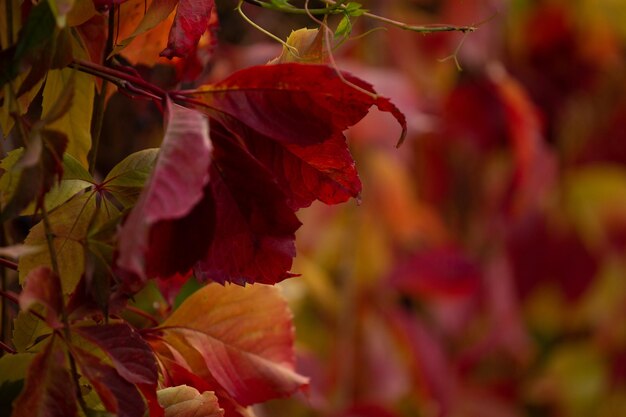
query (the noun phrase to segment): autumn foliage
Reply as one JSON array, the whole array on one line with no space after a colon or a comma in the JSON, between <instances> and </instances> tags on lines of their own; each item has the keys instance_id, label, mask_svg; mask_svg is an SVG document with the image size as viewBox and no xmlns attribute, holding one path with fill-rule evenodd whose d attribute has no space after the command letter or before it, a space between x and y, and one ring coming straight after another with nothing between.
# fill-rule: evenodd
<instances>
[{"instance_id":1,"label":"autumn foliage","mask_svg":"<svg viewBox=\"0 0 626 417\"><path fill-rule=\"evenodd\" d=\"M620 125L625 109L621 52L626 40L614 14L625 9L602 0L603 10L590 14L592 0L573 6L564 1L499 3L496 14L485 2L424 1L148 0L0 0L0 220L1 299L0 416L222 417L579 416L617 417L626 413L625 318L626 155ZM372 22L396 28L382 35ZM425 38L414 33L445 32Z\"/></svg>"}]
</instances>

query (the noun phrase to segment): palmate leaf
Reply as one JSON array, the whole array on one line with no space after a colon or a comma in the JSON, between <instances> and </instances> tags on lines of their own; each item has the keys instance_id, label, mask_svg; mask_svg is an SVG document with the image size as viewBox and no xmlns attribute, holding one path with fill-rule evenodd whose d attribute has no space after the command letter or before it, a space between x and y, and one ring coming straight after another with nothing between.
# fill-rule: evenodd
<instances>
[{"instance_id":1,"label":"palmate leaf","mask_svg":"<svg viewBox=\"0 0 626 417\"><path fill-rule=\"evenodd\" d=\"M126 286L136 289L149 277L167 277L188 272L192 266L199 279L243 284L257 282L272 284L293 275L290 270L295 251L295 231L301 226L293 211L318 199L331 205L359 195L361 184L342 132L363 118L373 105L394 115L402 127L403 135L406 128L404 116L387 99L377 96L368 84L347 74L340 76L331 67L283 64L240 71L224 81L193 92L178 92L174 97L197 107L210 116L210 139L200 112L172 104L168 104L168 125L159 160L147 186L119 235L119 257L117 265L126 276Z\"/></svg>"},{"instance_id":2,"label":"palmate leaf","mask_svg":"<svg viewBox=\"0 0 626 417\"><path fill-rule=\"evenodd\" d=\"M90 227L95 228L119 215L118 210L102 198L99 208L95 192L77 195L50 213L49 218L53 234L53 243L58 261L62 288L65 294L71 293L79 281L85 270L85 251L84 242L88 235ZM25 244L43 248L40 252L22 256L19 260L20 283L24 281L27 274L33 269L41 265L51 266L50 254L48 252L46 244L47 240L44 226L41 222L32 227L26 239Z\"/></svg>"},{"instance_id":3,"label":"palmate leaf","mask_svg":"<svg viewBox=\"0 0 626 417\"><path fill-rule=\"evenodd\" d=\"M238 72L221 82L182 94L194 100L194 104L243 140L252 154L268 167L289 197L290 205L295 208L305 207L316 199L333 204L358 196L361 186L342 132L362 119L373 105L386 112L390 112L398 121L402 129L401 141L406 131L406 121L403 114L386 98L377 96L370 85L359 79L348 74L339 75L333 68L320 65L283 64L277 65L252 67Z\"/></svg>"},{"instance_id":4,"label":"palmate leaf","mask_svg":"<svg viewBox=\"0 0 626 417\"><path fill-rule=\"evenodd\" d=\"M244 406L274 398L287 396L306 386L308 380L294 371L295 361L293 346L294 335L290 312L285 301L274 287L259 285L244 287L232 285L221 286L216 284L209 284L189 297L161 326L162 338L149 341L162 358L161 364L175 363L187 369L216 390L223 391L236 402ZM166 365L165 374L169 372Z\"/></svg>"}]
</instances>

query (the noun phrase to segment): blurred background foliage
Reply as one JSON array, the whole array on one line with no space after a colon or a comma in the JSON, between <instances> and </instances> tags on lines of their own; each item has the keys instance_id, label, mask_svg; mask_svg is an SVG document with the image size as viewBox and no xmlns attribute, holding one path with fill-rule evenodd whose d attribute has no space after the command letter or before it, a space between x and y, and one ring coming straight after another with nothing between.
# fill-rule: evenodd
<instances>
[{"instance_id":1,"label":"blurred background foliage","mask_svg":"<svg viewBox=\"0 0 626 417\"><path fill-rule=\"evenodd\" d=\"M443 23L480 26L476 32L423 35L390 28L347 42L334 52L339 67L370 81L380 93L391 98L408 116L410 132L405 144L396 150L397 129L391 117L374 112L347 133L364 185L361 201L330 207L317 204L298 213L304 224L298 235L299 252L293 271L302 275L281 284L295 311L300 372L311 377L310 393L297 398L271 403L256 410L260 417L437 417L626 417L626 1L612 0L368 0L363 7L383 16L414 24ZM280 46L241 20L228 1L218 1L221 27L215 53L202 77L218 80L238 68L264 63L280 54ZM161 129L157 110L117 95L105 122L111 145L99 160L102 172L133 148L152 146ZM317 26L305 16L291 17L246 5L245 10L255 22L284 39L292 29ZM353 37L380 26L378 22L361 18L354 22ZM143 75L166 85L171 74L159 68ZM123 142L115 138L134 132L146 139Z\"/></svg>"}]
</instances>

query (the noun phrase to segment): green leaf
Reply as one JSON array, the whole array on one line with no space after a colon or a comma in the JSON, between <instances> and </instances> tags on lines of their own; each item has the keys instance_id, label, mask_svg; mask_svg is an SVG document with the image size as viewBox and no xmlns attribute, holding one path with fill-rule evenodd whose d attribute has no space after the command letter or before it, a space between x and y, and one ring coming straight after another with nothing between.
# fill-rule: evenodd
<instances>
[{"instance_id":1,"label":"green leaf","mask_svg":"<svg viewBox=\"0 0 626 417\"><path fill-rule=\"evenodd\" d=\"M363 15L367 10L362 8L362 4L355 2L349 2L345 7L345 12L350 16L357 17Z\"/></svg>"},{"instance_id":2,"label":"green leaf","mask_svg":"<svg viewBox=\"0 0 626 417\"><path fill-rule=\"evenodd\" d=\"M63 179L60 183L56 183L44 197L44 203L46 208L49 212L64 203L77 194L92 186L94 181L90 174L86 170L74 157L66 153L63 156ZM31 215L35 214L35 204L31 204L19 214L23 215ZM0 177L0 185L2 180Z\"/></svg>"},{"instance_id":3,"label":"green leaf","mask_svg":"<svg viewBox=\"0 0 626 417\"><path fill-rule=\"evenodd\" d=\"M20 311L14 321L14 326L12 340L16 350L19 352L27 352L38 340L42 336L50 334L52 330L45 322L28 312ZM38 312L43 313L43 308L37 306Z\"/></svg>"},{"instance_id":4,"label":"green leaf","mask_svg":"<svg viewBox=\"0 0 626 417\"><path fill-rule=\"evenodd\" d=\"M347 15L344 15L337 27L334 34L335 38L341 38L349 36L352 30L352 22L351 24L350 16L346 14Z\"/></svg>"},{"instance_id":5,"label":"green leaf","mask_svg":"<svg viewBox=\"0 0 626 417\"><path fill-rule=\"evenodd\" d=\"M90 227L96 228L119 215L119 211L102 199L102 204L106 205L104 209L97 209L95 192L76 196L50 213L49 218L53 234L53 245L58 259L60 276L63 292L67 294L73 291L85 270L85 255L84 242L88 235ZM51 266L50 255L46 247L47 242L43 223L40 222L32 228L25 241L27 245L41 246L45 249L38 253L22 256L19 260L19 271L20 281L22 284L29 271L38 266Z\"/></svg>"},{"instance_id":6,"label":"green leaf","mask_svg":"<svg viewBox=\"0 0 626 417\"><path fill-rule=\"evenodd\" d=\"M159 149L147 149L131 154L115 166L109 173L102 184L105 190L109 192L125 207L132 207L135 203L145 183L153 169L159 152Z\"/></svg>"},{"instance_id":7,"label":"green leaf","mask_svg":"<svg viewBox=\"0 0 626 417\"><path fill-rule=\"evenodd\" d=\"M44 118L56 111L55 107L63 95L67 94L67 89L73 89L73 98L71 106L67 112L48 125L52 129L65 133L68 138L68 144L66 152L75 157L84 167L88 167L87 157L91 146L91 123L95 90L95 82L91 75L80 73L72 69L49 70L43 93L42 113Z\"/></svg>"}]
</instances>

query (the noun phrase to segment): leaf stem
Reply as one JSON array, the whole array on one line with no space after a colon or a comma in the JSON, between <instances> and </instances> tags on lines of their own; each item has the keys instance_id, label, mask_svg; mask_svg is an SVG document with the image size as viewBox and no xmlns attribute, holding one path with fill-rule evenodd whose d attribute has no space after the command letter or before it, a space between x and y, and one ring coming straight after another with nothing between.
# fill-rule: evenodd
<instances>
[{"instance_id":1,"label":"leaf stem","mask_svg":"<svg viewBox=\"0 0 626 417\"><path fill-rule=\"evenodd\" d=\"M348 8L344 1L326 0L320 0L331 7L314 9L300 8L290 5L281 5L258 0L240 0L247 3L270 10L285 13L307 15L334 15L346 13ZM476 26L462 26L442 24L428 25L413 25L391 19L365 11L363 11L362 15L375 20L406 30L424 34L440 32L460 32L464 33L476 31Z\"/></svg>"}]
</instances>

